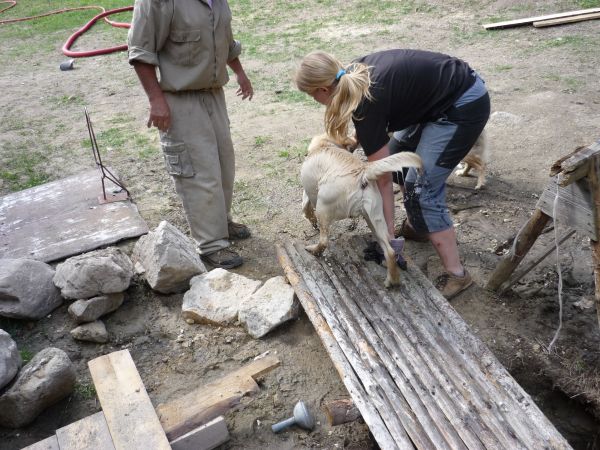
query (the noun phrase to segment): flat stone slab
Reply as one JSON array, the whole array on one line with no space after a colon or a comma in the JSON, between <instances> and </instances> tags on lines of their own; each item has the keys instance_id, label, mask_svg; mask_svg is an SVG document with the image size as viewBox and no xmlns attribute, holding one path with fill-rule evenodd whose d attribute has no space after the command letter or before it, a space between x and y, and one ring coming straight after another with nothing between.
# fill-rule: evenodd
<instances>
[{"instance_id":1,"label":"flat stone slab","mask_svg":"<svg viewBox=\"0 0 600 450\"><path fill-rule=\"evenodd\" d=\"M0 258L23 258L34 259L46 262L62 259L147 233L148 227L138 212L137 208L130 200L101 204L98 199L103 195L100 173L96 168L73 176L0 197ZM115 188L115 184L105 178L107 196Z\"/></svg>"}]
</instances>

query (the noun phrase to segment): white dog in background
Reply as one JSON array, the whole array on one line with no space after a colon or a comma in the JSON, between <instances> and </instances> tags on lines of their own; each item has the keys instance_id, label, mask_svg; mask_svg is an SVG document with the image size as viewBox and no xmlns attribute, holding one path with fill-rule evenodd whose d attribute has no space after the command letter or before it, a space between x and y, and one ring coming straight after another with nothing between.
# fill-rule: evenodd
<instances>
[{"instance_id":1,"label":"white dog in background","mask_svg":"<svg viewBox=\"0 0 600 450\"><path fill-rule=\"evenodd\" d=\"M477 172L477 182L475 188L477 190L481 189L485 184L486 180L487 164L489 160L489 153L488 142L485 129L481 134L472 148L466 156L462 160L463 167L456 171L456 175L461 176L468 176L471 169L475 169Z\"/></svg>"},{"instance_id":2,"label":"white dog in background","mask_svg":"<svg viewBox=\"0 0 600 450\"><path fill-rule=\"evenodd\" d=\"M393 250L388 240L387 226L384 218L382 200L375 180L384 173L399 171L406 167L422 168L422 162L418 155L408 152L401 152L377 161L365 162L350 152L356 147L356 140L348 137L345 142L337 144L325 134L313 137L308 149L308 154L302 166L300 177L304 189L303 198L303 212L312 225L320 230L319 243L307 246L306 250L319 257L328 245L328 235L331 224L342 219L363 216L384 252L387 268L386 287L398 284L400 275Z\"/></svg>"}]
</instances>

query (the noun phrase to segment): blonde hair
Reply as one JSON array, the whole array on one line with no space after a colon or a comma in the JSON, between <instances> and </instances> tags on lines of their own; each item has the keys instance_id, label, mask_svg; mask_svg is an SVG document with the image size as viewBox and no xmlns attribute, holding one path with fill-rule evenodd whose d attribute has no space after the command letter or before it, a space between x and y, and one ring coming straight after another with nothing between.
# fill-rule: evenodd
<instances>
[{"instance_id":1,"label":"blonde hair","mask_svg":"<svg viewBox=\"0 0 600 450\"><path fill-rule=\"evenodd\" d=\"M341 141L347 137L349 121L363 98L372 99L369 90L371 82L369 67L361 63L352 63L345 66L333 56L325 52L317 51L309 54L304 57L294 77L295 84L300 91L311 94L319 88L332 88L331 99L326 108L324 119L326 133L336 141ZM337 78L338 72L344 69L346 73Z\"/></svg>"}]
</instances>

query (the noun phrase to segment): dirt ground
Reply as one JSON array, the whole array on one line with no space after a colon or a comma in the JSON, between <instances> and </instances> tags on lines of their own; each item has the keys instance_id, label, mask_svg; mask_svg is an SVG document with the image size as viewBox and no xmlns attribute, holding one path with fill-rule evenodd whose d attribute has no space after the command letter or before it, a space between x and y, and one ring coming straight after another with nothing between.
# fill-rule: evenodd
<instances>
[{"instance_id":1,"label":"dirt ground","mask_svg":"<svg viewBox=\"0 0 600 450\"><path fill-rule=\"evenodd\" d=\"M558 274L554 252L502 297L482 289L514 236L530 216L548 180L549 166L558 158L600 138L599 39L597 20L539 30L529 27L490 32L480 27L492 17L517 18L579 8L580 1L461 1L416 3L411 13L402 15L396 23L377 26L340 27L313 9L304 13L324 21L316 32L329 50L345 60L372 51L396 47L424 48L453 54L467 60L485 79L491 95L493 115L487 127L491 150L487 187L475 192L475 178L450 178L448 201L455 220L461 255L477 284L451 303L575 448L600 449L600 335L595 307L590 244L588 238L578 233L558 249L562 278L563 323L555 348L546 350L559 324ZM266 351L279 358L282 365L263 377L260 393L248 398L225 418L232 438L222 449L376 448L366 426L358 422L333 428L327 426L320 410L322 403L348 395L309 320L304 314L257 341L239 327L226 328L186 324L181 317L182 295L157 295L137 278L127 292L124 306L104 319L111 341L103 345L79 343L68 335L74 325L67 314L67 304L35 323L1 319L0 326L15 338L20 350L33 354L50 345L65 350L76 365L78 381L76 393L41 414L30 426L17 430L0 429L0 449L17 449L51 435L58 428L100 410L87 367L88 360L111 351L129 349L154 404L173 399L234 370ZM118 171L150 229L165 219L187 232L185 218L158 151L156 132L146 130L147 100L123 53L76 60L73 71L60 72L62 33L53 53L36 52L0 65L0 165L23 148L43 156L43 170L51 181L93 167L82 107L88 107L105 162ZM297 177L309 137L322 131L322 108L306 99L295 101L290 76L301 55L291 42L287 61L266 63L259 55L241 56L257 93L251 103L236 99L234 81L226 89L237 159L234 217L252 227L253 238L234 243L246 261L236 272L263 281L282 272L275 255L275 243L284 239L314 240L314 232L301 213L301 189ZM296 401L303 399L317 416L317 428L310 433L295 428L275 436L269 425L289 416ZM431 245L409 242L406 250L412 261L433 279L440 266ZM540 237L524 264L554 245L554 230ZM336 224L332 237L367 232L363 222L353 231L348 220ZM81 46L108 44L109 38L82 38ZM0 183L1 195L11 192L8 180ZM404 217L401 202L397 202L397 222ZM135 242L120 243L129 253ZM123 139L109 139L108 129ZM568 231L558 222L558 235ZM10 41L0 44L10 50Z\"/></svg>"}]
</instances>

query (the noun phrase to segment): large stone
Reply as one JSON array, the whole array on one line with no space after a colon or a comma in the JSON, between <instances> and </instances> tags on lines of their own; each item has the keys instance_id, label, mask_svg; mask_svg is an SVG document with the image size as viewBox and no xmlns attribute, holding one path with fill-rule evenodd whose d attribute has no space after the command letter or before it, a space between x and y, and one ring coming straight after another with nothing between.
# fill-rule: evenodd
<instances>
[{"instance_id":1,"label":"large stone","mask_svg":"<svg viewBox=\"0 0 600 450\"><path fill-rule=\"evenodd\" d=\"M87 300L78 300L70 305L68 309L68 312L73 319L78 323L92 322L106 314L116 310L121 306L124 300L124 293L116 293L92 298Z\"/></svg>"},{"instance_id":2,"label":"large stone","mask_svg":"<svg viewBox=\"0 0 600 450\"><path fill-rule=\"evenodd\" d=\"M77 340L92 342L97 343L104 343L108 342L108 334L105 326L102 321L93 321L95 322L86 323L75 328L70 333L73 338Z\"/></svg>"},{"instance_id":3,"label":"large stone","mask_svg":"<svg viewBox=\"0 0 600 450\"><path fill-rule=\"evenodd\" d=\"M244 324L249 334L255 338L259 338L265 335L274 328L287 321L297 317L298 313L298 303L295 299L294 291L292 287L288 284L283 276L277 276L266 281L262 287L260 288L245 301L241 303L239 313L239 321Z\"/></svg>"},{"instance_id":4,"label":"large stone","mask_svg":"<svg viewBox=\"0 0 600 450\"><path fill-rule=\"evenodd\" d=\"M84 299L105 294L111 294L125 291L129 287L133 273L133 265L129 257L116 247L107 248L90 252L70 258L57 266L54 281L55 285L60 288L63 297L71 299Z\"/></svg>"},{"instance_id":5,"label":"large stone","mask_svg":"<svg viewBox=\"0 0 600 450\"><path fill-rule=\"evenodd\" d=\"M189 288L191 277L207 271L199 256L194 241L168 222L162 221L155 230L140 238L133 249L132 259L137 271L143 273L146 280L153 290L163 293L183 292Z\"/></svg>"},{"instance_id":6,"label":"large stone","mask_svg":"<svg viewBox=\"0 0 600 450\"><path fill-rule=\"evenodd\" d=\"M224 325L230 324L237 320L240 304L253 294L260 285L260 281L250 279L223 269L218 268L206 273L192 278L190 291L186 292L183 299L182 314L187 321Z\"/></svg>"},{"instance_id":7,"label":"large stone","mask_svg":"<svg viewBox=\"0 0 600 450\"><path fill-rule=\"evenodd\" d=\"M75 385L76 375L74 366L65 352L56 348L46 348L34 356L30 362L23 367L14 383L0 398L0 426L11 428L19 428L31 423L43 410L72 393Z\"/></svg>"},{"instance_id":8,"label":"large stone","mask_svg":"<svg viewBox=\"0 0 600 450\"><path fill-rule=\"evenodd\" d=\"M62 304L60 292L52 282L55 272L48 264L36 260L22 259L0 259L0 315L2 316L20 319L40 319Z\"/></svg>"},{"instance_id":9,"label":"large stone","mask_svg":"<svg viewBox=\"0 0 600 450\"><path fill-rule=\"evenodd\" d=\"M21 357L15 342L8 333L1 329L0 330L0 390L8 384L16 375L22 363Z\"/></svg>"}]
</instances>

